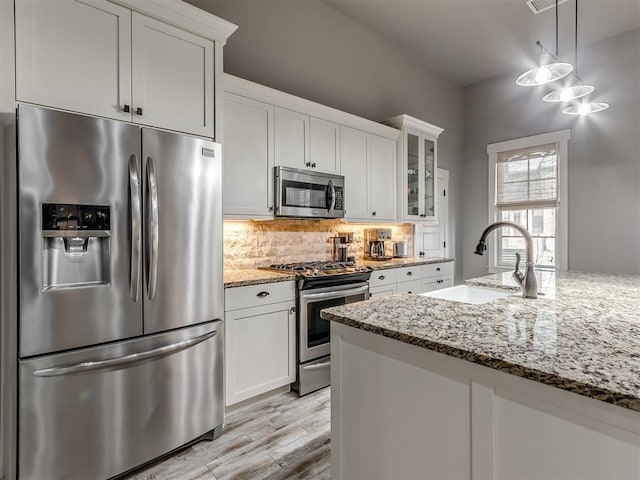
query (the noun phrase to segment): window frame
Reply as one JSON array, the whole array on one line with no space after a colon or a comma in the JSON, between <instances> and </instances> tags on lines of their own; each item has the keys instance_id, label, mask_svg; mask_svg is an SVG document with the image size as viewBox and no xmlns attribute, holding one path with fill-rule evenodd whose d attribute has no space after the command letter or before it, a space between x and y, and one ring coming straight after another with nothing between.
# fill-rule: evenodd
<instances>
[{"instance_id":1,"label":"window frame","mask_svg":"<svg viewBox=\"0 0 640 480\"><path fill-rule=\"evenodd\" d=\"M489 186L488 191L488 219L489 225L499 220L497 205L497 170L496 166L498 154L502 152L552 143L558 143L557 159L558 167L558 206L556 212L556 234L555 238L556 248L556 270L562 271L568 269L568 143L571 131L567 129L495 143L487 145ZM498 255L498 243L495 235L490 235L487 244L489 273L498 273L511 270L511 268L504 267L497 265Z\"/></svg>"}]
</instances>

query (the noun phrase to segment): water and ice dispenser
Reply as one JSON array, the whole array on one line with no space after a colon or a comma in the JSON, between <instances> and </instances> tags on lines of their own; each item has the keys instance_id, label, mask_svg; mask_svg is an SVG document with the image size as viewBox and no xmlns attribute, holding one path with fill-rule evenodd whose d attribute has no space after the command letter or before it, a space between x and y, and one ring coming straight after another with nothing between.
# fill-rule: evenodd
<instances>
[{"instance_id":1,"label":"water and ice dispenser","mask_svg":"<svg viewBox=\"0 0 640 480\"><path fill-rule=\"evenodd\" d=\"M109 206L102 206L67 204L42 204L42 228L43 290L110 284L110 254L111 214Z\"/></svg>"}]
</instances>

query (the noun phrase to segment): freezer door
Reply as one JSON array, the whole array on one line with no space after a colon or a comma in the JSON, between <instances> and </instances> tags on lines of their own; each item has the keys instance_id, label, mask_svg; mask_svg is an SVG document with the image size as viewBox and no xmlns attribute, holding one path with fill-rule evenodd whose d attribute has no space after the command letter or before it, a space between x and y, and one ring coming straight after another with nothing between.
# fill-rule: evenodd
<instances>
[{"instance_id":1,"label":"freezer door","mask_svg":"<svg viewBox=\"0 0 640 480\"><path fill-rule=\"evenodd\" d=\"M19 471L19 479L105 479L127 471L189 442L221 425L223 421L222 372L222 322L216 321L199 326L74 352L36 358L20 362Z\"/></svg>"},{"instance_id":2,"label":"freezer door","mask_svg":"<svg viewBox=\"0 0 640 480\"><path fill-rule=\"evenodd\" d=\"M157 332L222 318L223 314L221 170L222 166L220 145L193 137L145 128L142 132L145 205L145 249L144 333Z\"/></svg>"},{"instance_id":3,"label":"freezer door","mask_svg":"<svg viewBox=\"0 0 640 480\"><path fill-rule=\"evenodd\" d=\"M21 358L132 337L142 333L142 295L141 254L141 193L140 128L117 122L20 104L18 112L18 128L20 312L19 329ZM94 230L100 224L101 231L81 230L89 225ZM103 220L96 221L95 215L100 215Z\"/></svg>"}]
</instances>

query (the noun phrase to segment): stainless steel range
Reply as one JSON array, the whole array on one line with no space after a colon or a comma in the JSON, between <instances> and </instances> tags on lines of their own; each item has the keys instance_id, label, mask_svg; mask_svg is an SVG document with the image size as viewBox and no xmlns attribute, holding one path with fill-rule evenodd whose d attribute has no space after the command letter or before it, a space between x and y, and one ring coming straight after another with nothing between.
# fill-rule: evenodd
<instances>
[{"instance_id":1,"label":"stainless steel range","mask_svg":"<svg viewBox=\"0 0 640 480\"><path fill-rule=\"evenodd\" d=\"M298 373L293 388L302 396L329 385L330 381L330 323L320 317L320 311L325 308L361 301L369 299L369 286L368 282L371 272L370 267L358 266L351 262L302 262L298 263L273 265L264 268L271 270L290 272L295 272L297 276L297 301Z\"/></svg>"}]
</instances>

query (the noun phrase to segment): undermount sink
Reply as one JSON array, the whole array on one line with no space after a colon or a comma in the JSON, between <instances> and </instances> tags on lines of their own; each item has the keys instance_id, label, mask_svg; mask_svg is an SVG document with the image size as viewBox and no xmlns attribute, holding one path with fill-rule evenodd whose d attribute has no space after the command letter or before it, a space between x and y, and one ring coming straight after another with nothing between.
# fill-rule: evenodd
<instances>
[{"instance_id":1,"label":"undermount sink","mask_svg":"<svg viewBox=\"0 0 640 480\"><path fill-rule=\"evenodd\" d=\"M423 296L470 304L485 304L495 300L511 296L519 296L519 292L497 289L464 285L460 285L420 294Z\"/></svg>"}]
</instances>

